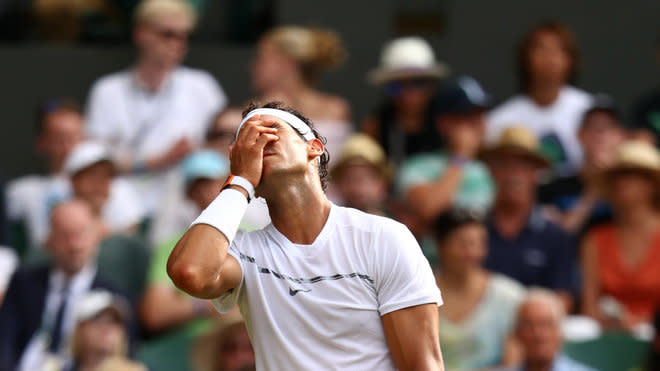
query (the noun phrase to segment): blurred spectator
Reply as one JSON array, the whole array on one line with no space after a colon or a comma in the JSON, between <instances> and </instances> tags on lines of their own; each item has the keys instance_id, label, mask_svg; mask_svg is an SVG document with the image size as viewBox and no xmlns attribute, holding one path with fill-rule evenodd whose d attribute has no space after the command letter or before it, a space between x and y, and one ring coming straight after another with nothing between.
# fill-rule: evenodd
<instances>
[{"instance_id":1,"label":"blurred spectator","mask_svg":"<svg viewBox=\"0 0 660 371\"><path fill-rule=\"evenodd\" d=\"M188 37L196 22L196 15L193 8L184 0L143 0L136 9L135 20L134 41L138 50L138 56L134 66L119 72L103 77L94 83L89 96L87 119L88 135L105 141L114 151L120 172L132 172L136 174L133 178L148 211L152 211L159 200L164 171L170 168L201 143L212 115L224 106L226 99L224 93L212 76L207 72L179 66L187 51Z\"/></svg>"},{"instance_id":2,"label":"blurred spectator","mask_svg":"<svg viewBox=\"0 0 660 371\"><path fill-rule=\"evenodd\" d=\"M76 314L75 320L76 324L71 339L72 362L62 370L67 371L102 370L105 369L122 370L131 365L133 369L146 371L145 367L127 360L127 354L129 339L128 330L130 307L123 299L107 291L99 290L92 290L84 295L76 304L75 308ZM119 366L120 359L129 365ZM115 368L109 368L108 362L112 362Z\"/></svg>"},{"instance_id":3,"label":"blurred spectator","mask_svg":"<svg viewBox=\"0 0 660 371\"><path fill-rule=\"evenodd\" d=\"M15 252L11 247L0 246L0 307L3 301L6 290L8 287L11 277L17 268L19 263L17 254Z\"/></svg>"},{"instance_id":4,"label":"blurred spectator","mask_svg":"<svg viewBox=\"0 0 660 371\"><path fill-rule=\"evenodd\" d=\"M238 127L242 119L242 110L238 107L230 106L216 114L213 118L211 124L207 130L206 134L204 147L212 149L229 158L230 146L234 142Z\"/></svg>"},{"instance_id":5,"label":"blurred spectator","mask_svg":"<svg viewBox=\"0 0 660 371\"><path fill-rule=\"evenodd\" d=\"M656 88L648 92L638 99L633 108L631 127L635 138L646 140L657 146L660 146L660 86L657 86ZM658 35L655 55L657 60L660 64L660 35Z\"/></svg>"},{"instance_id":6,"label":"blurred spectator","mask_svg":"<svg viewBox=\"0 0 660 371\"><path fill-rule=\"evenodd\" d=\"M572 32L563 24L552 21L538 25L525 35L519 45L517 59L517 63L521 93L510 98L490 113L487 131L487 141L492 142L496 141L503 130L513 123L524 126L540 138L542 151L552 162L556 170L563 175L573 174L582 164L582 154L577 135L578 128L583 112L592 104L589 94L570 85L575 83L578 70L578 53L576 41Z\"/></svg>"},{"instance_id":7,"label":"blurred spectator","mask_svg":"<svg viewBox=\"0 0 660 371\"><path fill-rule=\"evenodd\" d=\"M252 85L263 101L281 101L301 112L312 120L321 134L327 138L326 146L332 154L338 151L352 130L349 104L343 98L318 91L315 86L325 71L343 64L346 53L338 35L333 31L295 26L285 26L272 29L263 36L258 43L256 57L252 67Z\"/></svg>"},{"instance_id":8,"label":"blurred spectator","mask_svg":"<svg viewBox=\"0 0 660 371\"><path fill-rule=\"evenodd\" d=\"M356 208L365 212L384 216L388 215L387 205L388 191L391 179L391 168L388 163L383 150L372 138L364 134L353 134L345 143L331 171L331 178L339 195L341 203L345 206Z\"/></svg>"},{"instance_id":9,"label":"blurred spectator","mask_svg":"<svg viewBox=\"0 0 660 371\"><path fill-rule=\"evenodd\" d=\"M562 341L561 324L564 317L564 309L559 298L549 291L541 289L531 289L518 310L516 325L516 336L522 349L524 359L518 367L507 369L511 371L596 371L575 361L561 353Z\"/></svg>"},{"instance_id":10,"label":"blurred spectator","mask_svg":"<svg viewBox=\"0 0 660 371\"><path fill-rule=\"evenodd\" d=\"M492 274L483 268L482 264L487 252L487 231L480 217L475 212L463 209L452 209L440 215L435 221L433 231L435 235L440 261L437 281L443 295L444 304L440 309L440 337L445 365L448 370L471 370L497 366L507 366L512 365L519 360L516 346L510 337L517 308L524 295L524 288L518 283L502 275L496 273Z\"/></svg>"},{"instance_id":11,"label":"blurred spectator","mask_svg":"<svg viewBox=\"0 0 660 371\"><path fill-rule=\"evenodd\" d=\"M100 288L116 292L112 287L98 278L95 261L100 235L97 223L88 204L79 200L70 200L57 205L52 211L52 228L46 245L52 257L52 263L34 268L20 270L13 276L6 294L4 302L0 308L0 370L38 370L46 362L66 362L69 356L66 345L75 325L75 306L68 303L75 303L91 289Z\"/></svg>"},{"instance_id":12,"label":"blurred spectator","mask_svg":"<svg viewBox=\"0 0 660 371\"><path fill-rule=\"evenodd\" d=\"M494 191L492 182L487 168L475 158L483 142L485 110L489 104L489 97L476 80L468 77L462 77L442 87L438 95L436 123L437 131L446 139L446 151L436 147L433 152L415 155L404 162L397 179L399 191L415 212L427 223L433 220L441 213L454 205L486 212L491 205Z\"/></svg>"},{"instance_id":13,"label":"blurred spectator","mask_svg":"<svg viewBox=\"0 0 660 371\"><path fill-rule=\"evenodd\" d=\"M489 252L485 262L485 267L492 271L501 273L514 279L526 286L539 286L556 290L570 307L572 294L576 288L577 274L577 258L573 239L557 225L548 220L536 204L537 172L549 166L549 162L539 154L537 138L525 128L517 127L509 127L503 131L499 141L482 152L481 157L487 162L497 188L493 207L487 220L489 239Z\"/></svg>"},{"instance_id":14,"label":"blurred spectator","mask_svg":"<svg viewBox=\"0 0 660 371\"><path fill-rule=\"evenodd\" d=\"M170 230L171 235L165 242L157 245L150 264L146 287L141 306L141 316L144 326L151 332L157 332L169 329L182 324L188 324L189 331L194 332L199 328L207 327L208 323L201 321L192 321L199 318L207 318L213 311L206 300L194 298L178 290L171 281L166 272L167 260L176 243L196 216L210 204L218 194L229 172L229 160L213 150L200 150L188 156L182 163L182 170L184 177L186 195L194 204L196 209L179 228Z\"/></svg>"},{"instance_id":15,"label":"blurred spectator","mask_svg":"<svg viewBox=\"0 0 660 371\"><path fill-rule=\"evenodd\" d=\"M584 153L584 162L578 174L571 176L558 178L547 184L543 185L539 188L539 202L548 205L547 209L553 219L563 226L567 231L581 235L589 228L601 223L611 221L611 211L609 205L603 199L597 177L602 171L610 167L614 161L615 150L625 139L625 131L620 114L609 97L598 95L594 97L594 105L584 113L578 133L578 137Z\"/></svg>"},{"instance_id":16,"label":"blurred spectator","mask_svg":"<svg viewBox=\"0 0 660 371\"><path fill-rule=\"evenodd\" d=\"M72 150L65 163L64 170L70 177L73 198L74 197L89 203L94 214L103 224L103 236L118 234L133 235L137 233L140 224L144 218L145 214L139 197L131 185L124 180L115 178L116 168L110 154L102 144L96 142L88 141L79 144Z\"/></svg>"},{"instance_id":17,"label":"blurred spectator","mask_svg":"<svg viewBox=\"0 0 660 371\"><path fill-rule=\"evenodd\" d=\"M83 139L83 118L81 108L75 101L68 99L53 99L45 101L37 110L35 149L46 161L48 175L28 175L14 180L8 183L6 193L8 219L14 224L21 223L25 227L27 234L27 242L29 246L40 246L46 238L48 233L49 216L48 211L57 195L65 194L67 187L67 181L63 169L64 162L73 148ZM20 246L13 246L19 250Z\"/></svg>"},{"instance_id":18,"label":"blurred spectator","mask_svg":"<svg viewBox=\"0 0 660 371\"><path fill-rule=\"evenodd\" d=\"M382 88L385 94L385 100L375 113L364 120L362 124L362 130L376 139L384 149L389 159L398 167L406 157L416 153L434 151L441 145L434 123L431 105L433 94L438 80L449 73L446 64L436 62L433 51L426 41L418 37L406 37L392 40L384 46L381 56L381 65L369 73L368 78L371 83Z\"/></svg>"},{"instance_id":19,"label":"blurred spectator","mask_svg":"<svg viewBox=\"0 0 660 371\"><path fill-rule=\"evenodd\" d=\"M254 353L245 324L239 312L236 309L226 314L222 315L214 331L201 337L194 343L191 360L195 371L246 371L255 370L255 364Z\"/></svg>"},{"instance_id":20,"label":"blurred spectator","mask_svg":"<svg viewBox=\"0 0 660 371\"><path fill-rule=\"evenodd\" d=\"M616 152L616 162L601 175L605 194L612 206L614 219L611 223L593 229L587 236L582 247L584 280L582 307L584 313L597 319L607 328L621 328L632 330L638 325L651 322L656 309L660 306L660 272L657 268L657 263L660 259L660 170L660 155L654 147L645 142L629 141L619 146Z\"/></svg>"}]
</instances>

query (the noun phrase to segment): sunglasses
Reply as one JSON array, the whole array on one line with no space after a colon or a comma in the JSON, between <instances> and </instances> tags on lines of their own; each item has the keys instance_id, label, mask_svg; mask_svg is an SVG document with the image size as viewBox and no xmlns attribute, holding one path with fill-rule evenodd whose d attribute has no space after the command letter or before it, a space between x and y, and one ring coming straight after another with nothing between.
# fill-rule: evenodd
<instances>
[{"instance_id":1,"label":"sunglasses","mask_svg":"<svg viewBox=\"0 0 660 371\"><path fill-rule=\"evenodd\" d=\"M171 40L181 41L183 42L187 41L190 35L190 31L181 31L172 29L164 28L156 29L154 31L158 37L164 40L170 41Z\"/></svg>"},{"instance_id":2,"label":"sunglasses","mask_svg":"<svg viewBox=\"0 0 660 371\"><path fill-rule=\"evenodd\" d=\"M434 81L427 79L409 79L405 80L397 80L388 82L384 86L385 94L390 97L396 97L400 95L403 91L408 89L417 90L421 90L429 88L433 85Z\"/></svg>"}]
</instances>

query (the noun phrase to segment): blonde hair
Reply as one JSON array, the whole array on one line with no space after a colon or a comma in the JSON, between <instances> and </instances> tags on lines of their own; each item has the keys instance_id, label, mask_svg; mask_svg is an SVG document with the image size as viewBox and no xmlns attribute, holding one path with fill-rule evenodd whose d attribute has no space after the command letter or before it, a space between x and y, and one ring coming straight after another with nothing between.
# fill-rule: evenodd
<instances>
[{"instance_id":1,"label":"blonde hair","mask_svg":"<svg viewBox=\"0 0 660 371\"><path fill-rule=\"evenodd\" d=\"M194 8L187 2L183 0L142 0L136 8L134 16L136 25L140 25L149 24L159 17L171 15L182 16L186 17L190 20L192 28L196 24L197 18L197 14Z\"/></svg>"},{"instance_id":2,"label":"blonde hair","mask_svg":"<svg viewBox=\"0 0 660 371\"><path fill-rule=\"evenodd\" d=\"M346 57L346 52L339 36L333 31L323 29L300 27L302 26L281 26L273 29L266 33L263 39L270 41L275 45L279 52L296 60L300 67L305 80L310 83L315 82L322 73L331 68L336 67L342 64Z\"/></svg>"}]
</instances>

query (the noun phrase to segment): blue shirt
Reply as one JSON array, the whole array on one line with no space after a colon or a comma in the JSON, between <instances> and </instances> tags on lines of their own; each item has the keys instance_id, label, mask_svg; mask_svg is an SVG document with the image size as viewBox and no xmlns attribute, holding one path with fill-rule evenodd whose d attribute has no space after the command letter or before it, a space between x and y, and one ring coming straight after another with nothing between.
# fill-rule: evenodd
<instances>
[{"instance_id":1,"label":"blue shirt","mask_svg":"<svg viewBox=\"0 0 660 371\"><path fill-rule=\"evenodd\" d=\"M574 239L566 232L557 225L546 219L538 209L534 209L530 215L528 222L517 236L510 238L502 237L495 227L492 216L487 219L489 250L484 265L489 270L503 274L516 280L526 286L539 286L554 290L563 290L575 293L578 286L577 259Z\"/></svg>"},{"instance_id":2,"label":"blue shirt","mask_svg":"<svg viewBox=\"0 0 660 371\"><path fill-rule=\"evenodd\" d=\"M564 355L558 355L555 359L551 368L550 367L550 371L596 371L596 370L588 366L582 364ZM520 367L514 368L509 371L526 371L525 366L518 366Z\"/></svg>"}]
</instances>

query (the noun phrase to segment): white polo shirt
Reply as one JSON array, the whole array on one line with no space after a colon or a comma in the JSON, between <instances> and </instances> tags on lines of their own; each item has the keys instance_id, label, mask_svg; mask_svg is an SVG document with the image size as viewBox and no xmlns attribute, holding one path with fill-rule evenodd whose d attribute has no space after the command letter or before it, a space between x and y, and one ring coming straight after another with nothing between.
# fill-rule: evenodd
<instances>
[{"instance_id":1,"label":"white polo shirt","mask_svg":"<svg viewBox=\"0 0 660 371\"><path fill-rule=\"evenodd\" d=\"M207 127L212 117L227 104L225 94L214 78L207 72L186 67L178 67L172 72L158 92L149 92L140 87L135 78L133 70L129 69L103 77L94 83L88 99L86 132L89 136L104 141L118 159L132 161L143 161L165 153L175 145L180 139L187 138L193 146L199 146L203 141ZM161 171L157 173L131 177L134 186L140 192L148 210L152 211L162 195L160 191L165 172Z\"/></svg>"},{"instance_id":2,"label":"white polo shirt","mask_svg":"<svg viewBox=\"0 0 660 371\"><path fill-rule=\"evenodd\" d=\"M442 304L442 300L431 269L414 237L404 225L387 218L366 214L358 210L332 205L328 220L312 245L293 244L271 224L262 230L247 233L239 232L228 252L240 262L243 274L240 287L212 301L218 312L226 312L238 303L245 320L255 352L257 369L290 370L390 370L396 369L385 339L381 316L406 307L429 303Z\"/></svg>"}]
</instances>

